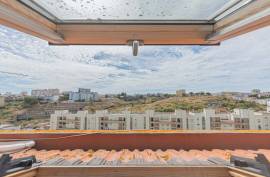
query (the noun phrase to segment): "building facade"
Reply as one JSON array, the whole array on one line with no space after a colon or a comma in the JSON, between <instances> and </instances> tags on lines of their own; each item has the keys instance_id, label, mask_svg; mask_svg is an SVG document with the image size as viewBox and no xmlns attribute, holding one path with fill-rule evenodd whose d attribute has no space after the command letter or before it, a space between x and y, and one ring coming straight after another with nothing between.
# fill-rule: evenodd
<instances>
[{"instance_id":1,"label":"building facade","mask_svg":"<svg viewBox=\"0 0 270 177\"><path fill-rule=\"evenodd\" d=\"M186 94L186 90L182 89L176 91L176 96L182 97L183 96Z\"/></svg>"},{"instance_id":2,"label":"building facade","mask_svg":"<svg viewBox=\"0 0 270 177\"><path fill-rule=\"evenodd\" d=\"M69 100L74 101L95 101L99 100L99 96L97 92L92 92L91 89L88 89L80 88L79 87L78 92L70 92L69 95Z\"/></svg>"},{"instance_id":3,"label":"building facade","mask_svg":"<svg viewBox=\"0 0 270 177\"><path fill-rule=\"evenodd\" d=\"M147 110L144 115L145 127L144 129L161 130L178 130L187 129L186 123L187 117L187 112L183 110L177 110L173 113L170 113L156 112L152 110Z\"/></svg>"},{"instance_id":4,"label":"building facade","mask_svg":"<svg viewBox=\"0 0 270 177\"><path fill-rule=\"evenodd\" d=\"M60 90L58 89L40 89L36 90L32 90L31 92L31 96L34 97L44 100L51 102L57 102L59 99L60 94Z\"/></svg>"},{"instance_id":5,"label":"building facade","mask_svg":"<svg viewBox=\"0 0 270 177\"><path fill-rule=\"evenodd\" d=\"M149 110L144 113L132 113L128 111L124 111L119 113L111 113L106 110L97 111L94 113L89 113L86 111L79 111L76 113L71 113L68 111L55 111L55 113L51 115L51 129L78 129L85 130L83 129L96 130L270 130L270 113L264 112L254 112L253 110L245 109L236 109L232 112L228 112L223 110L211 109L205 109L201 112L189 112L182 110L177 110L171 113L157 112Z\"/></svg>"},{"instance_id":6,"label":"building facade","mask_svg":"<svg viewBox=\"0 0 270 177\"><path fill-rule=\"evenodd\" d=\"M267 101L267 113L270 113L270 101Z\"/></svg>"},{"instance_id":7,"label":"building facade","mask_svg":"<svg viewBox=\"0 0 270 177\"><path fill-rule=\"evenodd\" d=\"M5 106L5 97L4 96L0 96L0 108Z\"/></svg>"},{"instance_id":8,"label":"building facade","mask_svg":"<svg viewBox=\"0 0 270 177\"><path fill-rule=\"evenodd\" d=\"M38 89L36 90L32 90L31 92L31 96L36 97L44 97L55 96L59 96L60 94L60 90L58 89Z\"/></svg>"},{"instance_id":9,"label":"building facade","mask_svg":"<svg viewBox=\"0 0 270 177\"><path fill-rule=\"evenodd\" d=\"M70 112L66 110L63 111L55 111L55 114L52 114L50 120L50 129L55 129L53 130L60 129L72 129L85 130L86 128L86 120L88 112L86 111L79 111L75 114L68 113Z\"/></svg>"}]
</instances>

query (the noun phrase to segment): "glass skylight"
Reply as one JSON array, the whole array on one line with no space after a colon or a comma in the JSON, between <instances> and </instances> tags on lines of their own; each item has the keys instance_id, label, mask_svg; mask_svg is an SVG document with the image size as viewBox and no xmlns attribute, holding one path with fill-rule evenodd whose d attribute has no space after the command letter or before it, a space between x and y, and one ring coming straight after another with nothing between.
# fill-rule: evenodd
<instances>
[{"instance_id":1,"label":"glass skylight","mask_svg":"<svg viewBox=\"0 0 270 177\"><path fill-rule=\"evenodd\" d=\"M58 20L59 22L72 21L79 21L77 20L85 21L108 20L164 20L203 20L207 21L212 20L221 12L232 5L233 5L241 0L20 0L37 11L53 20Z\"/></svg>"}]
</instances>

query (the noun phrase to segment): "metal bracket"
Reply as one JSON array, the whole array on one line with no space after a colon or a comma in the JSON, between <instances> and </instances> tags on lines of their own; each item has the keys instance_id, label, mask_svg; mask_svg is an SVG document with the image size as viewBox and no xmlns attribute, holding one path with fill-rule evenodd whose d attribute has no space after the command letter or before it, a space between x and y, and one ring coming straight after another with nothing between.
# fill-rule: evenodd
<instances>
[{"instance_id":1,"label":"metal bracket","mask_svg":"<svg viewBox=\"0 0 270 177\"><path fill-rule=\"evenodd\" d=\"M137 56L138 54L139 46L142 46L143 45L143 41L141 40L130 40L127 42L129 46L132 46L132 50L133 56Z\"/></svg>"},{"instance_id":2,"label":"metal bracket","mask_svg":"<svg viewBox=\"0 0 270 177\"><path fill-rule=\"evenodd\" d=\"M257 154L257 158L256 156L255 159L256 160L247 158L235 156L231 156L230 160L231 164L232 164L236 167L249 171L256 172L254 173L259 173L267 177L270 177L270 164L266 157L262 154Z\"/></svg>"},{"instance_id":3,"label":"metal bracket","mask_svg":"<svg viewBox=\"0 0 270 177\"><path fill-rule=\"evenodd\" d=\"M8 154L3 154L0 159L0 177L2 177L6 175L7 174L12 173L29 168L31 168L33 164L37 162L35 156L31 156L17 159L13 160L12 161L12 157Z\"/></svg>"}]
</instances>

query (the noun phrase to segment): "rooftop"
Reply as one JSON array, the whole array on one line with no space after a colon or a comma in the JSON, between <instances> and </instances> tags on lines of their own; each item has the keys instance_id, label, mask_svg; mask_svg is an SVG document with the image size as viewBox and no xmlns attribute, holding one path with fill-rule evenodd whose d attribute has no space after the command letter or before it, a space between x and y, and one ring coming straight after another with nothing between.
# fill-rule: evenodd
<instances>
[{"instance_id":1,"label":"rooftop","mask_svg":"<svg viewBox=\"0 0 270 177\"><path fill-rule=\"evenodd\" d=\"M0 136L1 141L35 140L34 147L25 149L11 154L14 160L26 157L35 156L37 161L30 170L11 174L11 176L15 175L24 176L23 174L27 172L27 176L33 177L33 173L38 176L45 176L54 171L56 176L76 174L91 173L90 176L96 173L97 177L103 173L111 174L116 172L122 175L132 176L136 169L140 168L139 172L144 177L148 172L154 175L162 174L165 176L173 173L172 170L180 174L184 172L195 177L200 173L204 173L208 175L213 173L213 177L217 176L223 176L219 173L237 173L235 177L240 173L244 176L249 176L253 176L253 173L264 174L264 172L254 168L245 167L235 169L232 163L232 158L242 158L256 161L259 154L263 154L270 162L270 143L266 139L270 138L270 131L217 131L199 132L177 131L63 131L1 131ZM70 174L65 170L70 170ZM229 175L222 174L226 177ZM65 173L62 175L63 169Z\"/></svg>"},{"instance_id":2,"label":"rooftop","mask_svg":"<svg viewBox=\"0 0 270 177\"><path fill-rule=\"evenodd\" d=\"M13 158L20 158L34 155L38 160L43 162L47 166L65 166L76 165L99 166L114 166L137 165L160 165L164 166L177 165L204 165L208 166L223 165L229 164L230 156L239 156L254 159L257 155L257 153L263 153L270 161L270 150L266 149L252 150L240 150L242 149L228 150L217 149L209 150L198 150L194 149L188 150L181 150L169 149L164 151L160 150L154 151L150 149L141 150L131 150L125 149L117 151L115 150L105 150L103 149L95 151L91 149L87 151L80 149L69 150L69 149L61 151L62 150L41 150L32 149L12 154Z\"/></svg>"}]
</instances>

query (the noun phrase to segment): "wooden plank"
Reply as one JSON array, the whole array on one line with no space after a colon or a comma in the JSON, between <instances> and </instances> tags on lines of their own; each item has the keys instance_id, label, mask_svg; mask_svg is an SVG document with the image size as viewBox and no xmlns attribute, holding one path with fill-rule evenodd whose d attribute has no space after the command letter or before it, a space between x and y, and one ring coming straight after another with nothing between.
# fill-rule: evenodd
<instances>
[{"instance_id":1,"label":"wooden plank","mask_svg":"<svg viewBox=\"0 0 270 177\"><path fill-rule=\"evenodd\" d=\"M127 45L127 41L136 39L139 40L143 40L145 45L158 44L207 44L207 41L205 41L205 37L212 32L213 25L130 25L132 24L126 25L94 25L90 24L86 25L71 25L57 25L57 31L65 36L65 40L64 44L109 44L107 45L116 44Z\"/></svg>"},{"instance_id":2,"label":"wooden plank","mask_svg":"<svg viewBox=\"0 0 270 177\"><path fill-rule=\"evenodd\" d=\"M222 41L250 32L270 25L270 10L269 8L269 12L265 12L268 14L264 16L260 18L260 17L256 18L256 20L247 21L249 20L247 19L242 21L225 28L217 31L214 33L210 35L209 34L208 40L213 41L214 43ZM250 18L252 18L251 16Z\"/></svg>"},{"instance_id":3,"label":"wooden plank","mask_svg":"<svg viewBox=\"0 0 270 177\"><path fill-rule=\"evenodd\" d=\"M213 29L213 25L199 25L201 24L195 25L188 25L184 24L172 25L167 24L165 25L161 25L133 24L58 24L57 26L57 30L60 31L70 31L91 32L95 31L106 32L113 32L111 31L120 32L147 32L151 31L160 32L196 32L194 31L201 32L211 32Z\"/></svg>"},{"instance_id":4,"label":"wooden plank","mask_svg":"<svg viewBox=\"0 0 270 177\"><path fill-rule=\"evenodd\" d=\"M0 0L0 24L10 27L29 34L37 37L41 38L50 42L59 43L63 42L63 39L61 35L56 32L56 25L40 15L15 0Z\"/></svg>"},{"instance_id":5,"label":"wooden plank","mask_svg":"<svg viewBox=\"0 0 270 177\"><path fill-rule=\"evenodd\" d=\"M228 167L228 173L233 177L264 177L263 175L257 174L247 171L232 167Z\"/></svg>"},{"instance_id":6,"label":"wooden plank","mask_svg":"<svg viewBox=\"0 0 270 177\"><path fill-rule=\"evenodd\" d=\"M118 176L125 177L163 177L167 176L172 177L177 177L181 176L190 177L229 177L226 167L40 167L38 177L79 177L77 176L84 177L120 177Z\"/></svg>"},{"instance_id":7,"label":"wooden plank","mask_svg":"<svg viewBox=\"0 0 270 177\"><path fill-rule=\"evenodd\" d=\"M207 39L212 42L215 43L219 42L250 32L266 26L270 25L270 1L268 0L259 0L261 1L256 1L224 19L221 20L214 25L214 30L215 32L209 35Z\"/></svg>"},{"instance_id":8,"label":"wooden plank","mask_svg":"<svg viewBox=\"0 0 270 177\"><path fill-rule=\"evenodd\" d=\"M13 173L5 176L6 177L35 177L37 174L37 168L34 168L26 170Z\"/></svg>"},{"instance_id":9,"label":"wooden plank","mask_svg":"<svg viewBox=\"0 0 270 177\"><path fill-rule=\"evenodd\" d=\"M38 21L38 22L43 24L48 27L54 29L56 28L56 25L52 22L42 16L36 12L23 5L19 2L16 0L0 0L0 2L8 7L25 16L33 20Z\"/></svg>"},{"instance_id":10,"label":"wooden plank","mask_svg":"<svg viewBox=\"0 0 270 177\"><path fill-rule=\"evenodd\" d=\"M219 29L224 28L233 24L237 22L245 19L262 11L270 7L270 1L268 0L256 0L250 4L246 6L241 8L235 12L230 15L227 16L215 23L214 28L215 31Z\"/></svg>"}]
</instances>

